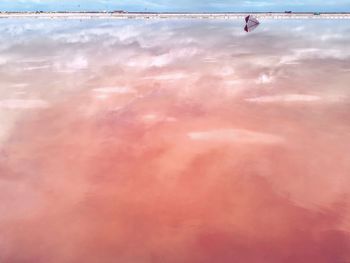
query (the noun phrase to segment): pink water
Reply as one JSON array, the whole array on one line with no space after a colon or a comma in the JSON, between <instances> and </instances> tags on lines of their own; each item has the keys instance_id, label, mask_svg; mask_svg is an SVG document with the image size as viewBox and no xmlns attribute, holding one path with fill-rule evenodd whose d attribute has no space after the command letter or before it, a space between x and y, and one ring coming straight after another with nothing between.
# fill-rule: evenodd
<instances>
[{"instance_id":1,"label":"pink water","mask_svg":"<svg viewBox=\"0 0 350 263\"><path fill-rule=\"evenodd\" d=\"M349 24L342 21L264 21L253 33L244 33L242 21L126 21L2 20L1 24L0 49L0 261L8 263L73 262L163 263L262 262L348 262L350 258L350 151L350 65Z\"/></svg>"}]
</instances>

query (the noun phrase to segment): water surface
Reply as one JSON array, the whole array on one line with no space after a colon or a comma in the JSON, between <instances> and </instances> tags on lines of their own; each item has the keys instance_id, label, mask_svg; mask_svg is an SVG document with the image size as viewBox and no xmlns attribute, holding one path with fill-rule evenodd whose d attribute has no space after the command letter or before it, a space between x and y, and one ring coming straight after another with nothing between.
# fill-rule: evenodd
<instances>
[{"instance_id":1,"label":"water surface","mask_svg":"<svg viewBox=\"0 0 350 263\"><path fill-rule=\"evenodd\" d=\"M109 262L135 263L158 262L222 262L346 262L350 260L350 214L349 205L350 183L350 25L345 21L328 20L312 21L265 20L254 32L245 33L243 21L195 20L132 21L86 20L0 20L0 262Z\"/></svg>"}]
</instances>

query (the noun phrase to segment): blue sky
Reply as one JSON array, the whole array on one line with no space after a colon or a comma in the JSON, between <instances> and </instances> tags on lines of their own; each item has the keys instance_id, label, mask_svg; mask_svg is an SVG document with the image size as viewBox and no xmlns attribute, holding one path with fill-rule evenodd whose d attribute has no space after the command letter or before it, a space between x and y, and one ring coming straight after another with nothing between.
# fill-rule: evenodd
<instances>
[{"instance_id":1,"label":"blue sky","mask_svg":"<svg viewBox=\"0 0 350 263\"><path fill-rule=\"evenodd\" d=\"M345 11L350 12L350 0L337 0L333 1L315 0L252 0L0 0L0 10L5 11L23 11L42 10L47 11L70 10L86 10L117 10L121 9L131 11L282 11L286 10L301 11Z\"/></svg>"}]
</instances>

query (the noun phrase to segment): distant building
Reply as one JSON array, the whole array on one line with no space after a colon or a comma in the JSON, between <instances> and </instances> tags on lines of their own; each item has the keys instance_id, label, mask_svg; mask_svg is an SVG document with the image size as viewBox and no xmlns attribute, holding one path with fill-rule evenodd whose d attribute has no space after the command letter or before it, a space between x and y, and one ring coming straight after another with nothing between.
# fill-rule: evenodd
<instances>
[{"instance_id":1,"label":"distant building","mask_svg":"<svg viewBox=\"0 0 350 263\"><path fill-rule=\"evenodd\" d=\"M128 13L126 11L122 10L115 10L111 13Z\"/></svg>"}]
</instances>

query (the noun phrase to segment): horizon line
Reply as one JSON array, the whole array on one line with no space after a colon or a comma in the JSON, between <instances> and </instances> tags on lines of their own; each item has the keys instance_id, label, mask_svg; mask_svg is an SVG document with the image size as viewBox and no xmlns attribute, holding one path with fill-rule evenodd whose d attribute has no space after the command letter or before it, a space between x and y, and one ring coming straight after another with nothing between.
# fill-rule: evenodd
<instances>
[{"instance_id":1,"label":"horizon line","mask_svg":"<svg viewBox=\"0 0 350 263\"><path fill-rule=\"evenodd\" d=\"M70 10L65 10L45 11L41 10L25 11L6 11L0 10L0 13L98 13L131 14L285 14L289 15L294 14L312 14L316 13L321 14L350 14L350 11L297 11L295 12L287 10L288 11L214 11L216 12L210 11L138 11L116 10L102 10L104 11L96 10L85 10L87 11L78 10L74 11Z\"/></svg>"}]
</instances>

